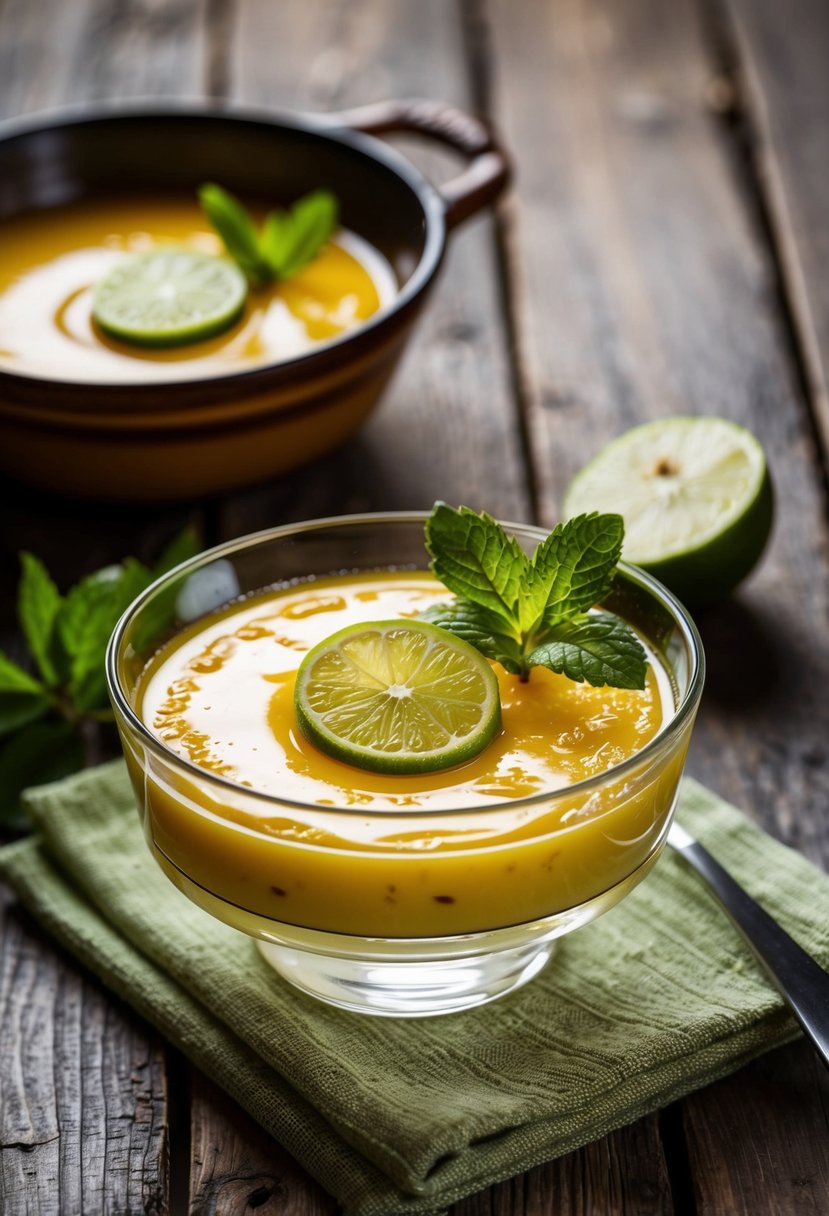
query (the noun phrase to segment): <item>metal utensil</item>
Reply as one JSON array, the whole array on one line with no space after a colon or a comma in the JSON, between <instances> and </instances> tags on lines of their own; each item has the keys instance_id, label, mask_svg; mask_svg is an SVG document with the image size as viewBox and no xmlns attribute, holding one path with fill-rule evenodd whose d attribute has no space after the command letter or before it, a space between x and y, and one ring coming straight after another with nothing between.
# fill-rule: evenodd
<instances>
[{"instance_id":1,"label":"metal utensil","mask_svg":"<svg viewBox=\"0 0 829 1216\"><path fill-rule=\"evenodd\" d=\"M826 1066L829 1067L829 976L732 877L699 842L675 822L669 830L668 842L710 886L782 995Z\"/></svg>"}]
</instances>

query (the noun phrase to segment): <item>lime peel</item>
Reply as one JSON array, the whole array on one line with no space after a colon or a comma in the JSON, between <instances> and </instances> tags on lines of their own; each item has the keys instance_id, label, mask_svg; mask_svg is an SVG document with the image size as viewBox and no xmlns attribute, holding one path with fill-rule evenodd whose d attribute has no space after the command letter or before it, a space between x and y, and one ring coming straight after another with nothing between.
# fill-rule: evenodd
<instances>
[{"instance_id":1,"label":"lime peel","mask_svg":"<svg viewBox=\"0 0 829 1216\"><path fill-rule=\"evenodd\" d=\"M721 417L701 416L662 419L631 429L606 446L574 478L565 495L564 512L566 517L588 510L617 510L625 520L624 559L648 569L691 607L702 607L725 597L756 565L769 537L773 515L773 491L764 452L758 440L746 429Z\"/></svg>"},{"instance_id":2,"label":"lime peel","mask_svg":"<svg viewBox=\"0 0 829 1216\"><path fill-rule=\"evenodd\" d=\"M471 645L426 622L402 619L358 624L339 631L314 647L304 659L297 674L294 701L298 724L304 736L323 751L346 763L368 770L402 775L450 768L474 758L500 732L501 720L498 682L488 661Z\"/></svg>"},{"instance_id":3,"label":"lime peel","mask_svg":"<svg viewBox=\"0 0 829 1216\"><path fill-rule=\"evenodd\" d=\"M248 290L247 280L237 265L228 259L184 248L160 247L150 251L126 257L96 287L93 300L93 316L100 329L109 336L118 340L147 347L167 347L203 341L229 328L239 319L245 306Z\"/></svg>"}]
</instances>

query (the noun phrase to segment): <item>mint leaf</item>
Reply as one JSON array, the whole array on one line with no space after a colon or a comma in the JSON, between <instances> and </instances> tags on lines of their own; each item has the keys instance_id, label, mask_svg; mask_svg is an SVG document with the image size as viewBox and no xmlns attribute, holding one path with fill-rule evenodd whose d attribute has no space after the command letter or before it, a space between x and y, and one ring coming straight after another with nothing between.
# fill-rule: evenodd
<instances>
[{"instance_id":1,"label":"mint leaf","mask_svg":"<svg viewBox=\"0 0 829 1216\"><path fill-rule=\"evenodd\" d=\"M22 574L18 590L18 618L30 652L47 684L52 688L59 683L59 675L52 652L54 624L62 602L61 597L44 564L32 554L24 552L20 554Z\"/></svg>"},{"instance_id":2,"label":"mint leaf","mask_svg":"<svg viewBox=\"0 0 829 1216\"><path fill-rule=\"evenodd\" d=\"M199 200L209 222L222 239L229 254L238 264L250 280L257 285L267 283L273 277L267 261L262 252L255 223L241 202L221 187L212 182L200 186L198 193Z\"/></svg>"},{"instance_id":3,"label":"mint leaf","mask_svg":"<svg viewBox=\"0 0 829 1216\"><path fill-rule=\"evenodd\" d=\"M0 736L8 734L41 717L51 708L51 701L47 689L35 678L0 651Z\"/></svg>"},{"instance_id":4,"label":"mint leaf","mask_svg":"<svg viewBox=\"0 0 829 1216\"><path fill-rule=\"evenodd\" d=\"M327 191L319 190L302 197L287 211L275 211L270 213L266 220L261 241L261 248L275 274L281 279L288 279L313 260L336 228L338 221L338 204L334 196Z\"/></svg>"},{"instance_id":5,"label":"mint leaf","mask_svg":"<svg viewBox=\"0 0 829 1216\"><path fill-rule=\"evenodd\" d=\"M159 558L152 568L152 577L153 581L188 559L196 555L201 547L194 528L188 526L183 529L163 550Z\"/></svg>"},{"instance_id":6,"label":"mint leaf","mask_svg":"<svg viewBox=\"0 0 829 1216\"><path fill-rule=\"evenodd\" d=\"M221 237L230 256L234 258L254 285L262 286L275 279L289 279L315 258L338 224L338 204L334 195L324 190L317 190L303 197L287 210L275 209L269 213L260 233L251 215L239 200L216 184L208 183L199 188L199 198L208 220Z\"/></svg>"},{"instance_id":7,"label":"mint leaf","mask_svg":"<svg viewBox=\"0 0 829 1216\"><path fill-rule=\"evenodd\" d=\"M20 796L27 787L52 781L68 775L84 765L83 744L68 722L51 721L35 723L17 732L0 746L0 823L7 830L23 830L30 826L27 813Z\"/></svg>"},{"instance_id":8,"label":"mint leaf","mask_svg":"<svg viewBox=\"0 0 829 1216\"><path fill-rule=\"evenodd\" d=\"M67 610L63 626L64 643L71 657L69 692L74 706L84 713L107 708L109 704L105 676L105 654L109 639L120 617L129 605L153 580L153 573L135 558L127 558L120 567L110 567L89 577L72 590L67 598Z\"/></svg>"},{"instance_id":9,"label":"mint leaf","mask_svg":"<svg viewBox=\"0 0 829 1216\"><path fill-rule=\"evenodd\" d=\"M466 640L490 659L526 680L532 666L545 666L578 682L636 689L644 688L647 669L646 653L634 632L618 616L588 611L609 594L622 546L624 527L621 515L591 513L560 524L537 548L531 560L495 520L462 506L455 510L438 501L426 522L425 541L433 571L457 597L452 603L438 605L424 613L424 618Z\"/></svg>"},{"instance_id":10,"label":"mint leaf","mask_svg":"<svg viewBox=\"0 0 829 1216\"><path fill-rule=\"evenodd\" d=\"M73 661L84 647L90 618L96 615L102 603L113 603L115 596L115 587L121 576L121 566L110 566L94 573L71 588L66 597L57 617L56 626L63 648L70 662L70 672Z\"/></svg>"},{"instance_id":11,"label":"mint leaf","mask_svg":"<svg viewBox=\"0 0 829 1216\"><path fill-rule=\"evenodd\" d=\"M24 726L45 716L53 706L44 689L42 694L0 692L0 737L8 735Z\"/></svg>"},{"instance_id":12,"label":"mint leaf","mask_svg":"<svg viewBox=\"0 0 829 1216\"><path fill-rule=\"evenodd\" d=\"M35 678L8 657L4 652L0 651L0 693L12 693L42 695L45 691L43 685Z\"/></svg>"},{"instance_id":13,"label":"mint leaf","mask_svg":"<svg viewBox=\"0 0 829 1216\"><path fill-rule=\"evenodd\" d=\"M525 674L525 664L521 645L515 638L502 632L502 623L499 617L479 605L463 600L458 600L452 603L435 605L418 615L423 619L444 629L471 644L489 659L500 663L505 669L513 674Z\"/></svg>"},{"instance_id":14,"label":"mint leaf","mask_svg":"<svg viewBox=\"0 0 829 1216\"><path fill-rule=\"evenodd\" d=\"M456 511L440 501L435 506L426 523L425 538L426 547L432 558L431 569L450 591L490 611L498 617L503 631L518 638L520 626L518 606L520 588L526 578L529 562L517 542L508 536L497 522L485 513L478 514L463 506Z\"/></svg>"},{"instance_id":15,"label":"mint leaf","mask_svg":"<svg viewBox=\"0 0 829 1216\"><path fill-rule=\"evenodd\" d=\"M619 618L607 613L593 613L560 623L548 639L531 651L528 657L528 664L544 666L577 682L585 681L594 686L610 685L621 688L644 690L647 668L647 661L644 649L633 631Z\"/></svg>"},{"instance_id":16,"label":"mint leaf","mask_svg":"<svg viewBox=\"0 0 829 1216\"><path fill-rule=\"evenodd\" d=\"M610 590L613 572L620 558L624 533L624 524L621 515L592 513L575 517L557 526L537 549L531 562L527 598L531 611L536 611L544 626L550 627L586 611L605 597Z\"/></svg>"}]
</instances>

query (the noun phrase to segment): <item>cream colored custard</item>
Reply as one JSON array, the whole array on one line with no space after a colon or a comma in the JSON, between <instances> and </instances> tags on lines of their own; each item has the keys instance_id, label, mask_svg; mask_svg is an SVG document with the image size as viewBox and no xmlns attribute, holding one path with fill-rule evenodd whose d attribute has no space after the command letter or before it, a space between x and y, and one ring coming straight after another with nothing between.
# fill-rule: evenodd
<instances>
[{"instance_id":1,"label":"cream colored custard","mask_svg":"<svg viewBox=\"0 0 829 1216\"><path fill-rule=\"evenodd\" d=\"M306 650L344 626L366 621L412 616L447 597L446 589L430 576L377 574L322 581L256 598L181 634L156 660L144 680L140 706L141 716L167 747L201 767L262 793L321 806L388 808L444 808L481 806L562 788L601 773L640 750L656 732L673 705L670 687L661 664L652 660L643 692L578 684L539 667L525 683L498 667L503 725L500 737L470 762L449 771L413 776L384 775L353 767L321 753L299 733L293 714L293 689L296 670Z\"/></svg>"},{"instance_id":2,"label":"cream colored custard","mask_svg":"<svg viewBox=\"0 0 829 1216\"><path fill-rule=\"evenodd\" d=\"M372 245L352 231L340 229L313 262L289 280L251 290L243 315L234 326L210 340L159 350L111 340L96 327L92 314L93 289L125 256L167 244L221 255L223 244L210 228L194 198L172 197L138 199L104 198L33 213L0 223L0 368L69 381L124 383L199 378L242 371L300 356L352 330L394 299L398 287L390 264Z\"/></svg>"},{"instance_id":3,"label":"cream colored custard","mask_svg":"<svg viewBox=\"0 0 829 1216\"><path fill-rule=\"evenodd\" d=\"M348 624L413 615L448 594L429 574L378 573L318 580L254 596L195 622L172 639L147 666L137 688L136 711L167 751L196 767L180 768L168 760L125 747L149 842L164 871L195 900L246 932L265 932L272 922L337 933L394 938L445 936L525 923L579 906L624 881L654 858L676 791L686 749L672 749L613 778L613 767L641 751L675 711L670 680L653 654L643 692L580 685L538 668L526 684L496 667L502 698L503 731L482 753L462 766L423 776L391 776L363 771L322 754L299 734L293 710L293 682L302 657L312 645Z\"/></svg>"}]
</instances>

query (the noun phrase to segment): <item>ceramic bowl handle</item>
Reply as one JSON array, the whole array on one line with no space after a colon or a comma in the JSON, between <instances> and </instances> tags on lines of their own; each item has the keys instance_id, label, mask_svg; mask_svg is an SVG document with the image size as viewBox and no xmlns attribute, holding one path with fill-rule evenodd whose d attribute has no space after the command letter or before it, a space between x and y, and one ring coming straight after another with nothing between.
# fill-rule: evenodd
<instances>
[{"instance_id":1,"label":"ceramic bowl handle","mask_svg":"<svg viewBox=\"0 0 829 1216\"><path fill-rule=\"evenodd\" d=\"M336 115L338 122L357 131L378 135L399 132L415 133L434 139L468 157L471 162L461 173L439 188L445 203L447 228L452 228L495 200L507 185L510 177L510 164L505 152L487 126L476 118L448 104L425 99L383 101L366 105Z\"/></svg>"}]
</instances>

